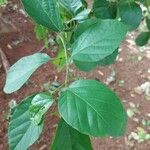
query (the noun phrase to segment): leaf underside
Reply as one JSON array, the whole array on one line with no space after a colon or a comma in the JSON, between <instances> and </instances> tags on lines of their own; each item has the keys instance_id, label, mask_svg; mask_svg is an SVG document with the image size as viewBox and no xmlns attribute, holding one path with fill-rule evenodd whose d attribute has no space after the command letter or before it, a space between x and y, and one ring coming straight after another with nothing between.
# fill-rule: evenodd
<instances>
[{"instance_id":1,"label":"leaf underside","mask_svg":"<svg viewBox=\"0 0 150 150\"><path fill-rule=\"evenodd\" d=\"M56 133L55 138L51 147L50 150L92 150L91 141L90 143L90 138L88 136L81 133L71 127L62 119L61 119L58 125L58 127Z\"/></svg>"}]
</instances>

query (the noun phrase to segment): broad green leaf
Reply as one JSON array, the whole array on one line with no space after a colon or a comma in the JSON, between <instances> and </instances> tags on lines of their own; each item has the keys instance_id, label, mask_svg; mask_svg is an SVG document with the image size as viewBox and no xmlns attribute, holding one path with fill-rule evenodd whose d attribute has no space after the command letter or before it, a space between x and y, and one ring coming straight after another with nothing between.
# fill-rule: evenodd
<instances>
[{"instance_id":1,"label":"broad green leaf","mask_svg":"<svg viewBox=\"0 0 150 150\"><path fill-rule=\"evenodd\" d=\"M72 15L73 13L73 15L77 13L78 10L83 7L82 0L61 0L59 1Z\"/></svg>"},{"instance_id":2,"label":"broad green leaf","mask_svg":"<svg viewBox=\"0 0 150 150\"><path fill-rule=\"evenodd\" d=\"M4 88L4 92L7 93L11 93L20 89L23 85L29 78L33 73L39 67L50 60L50 58L47 54L43 53L37 53L32 55L24 57L17 61L9 70L7 74L5 87Z\"/></svg>"},{"instance_id":3,"label":"broad green leaf","mask_svg":"<svg viewBox=\"0 0 150 150\"><path fill-rule=\"evenodd\" d=\"M122 2L121 4L120 2L119 9L119 14L123 23L125 23L127 26L128 24L129 30L135 30L139 25L142 19L142 11L140 7L137 3L133 2Z\"/></svg>"},{"instance_id":4,"label":"broad green leaf","mask_svg":"<svg viewBox=\"0 0 150 150\"><path fill-rule=\"evenodd\" d=\"M94 13L97 18L106 19L115 19L117 14L117 7L116 2L111 2L107 0L94 0L93 9Z\"/></svg>"},{"instance_id":5,"label":"broad green leaf","mask_svg":"<svg viewBox=\"0 0 150 150\"><path fill-rule=\"evenodd\" d=\"M51 95L48 93L39 93L41 94L37 94L33 99L31 103L31 107L30 105L29 110L31 117L31 118L36 124L40 124L41 122L43 117L53 103L53 99Z\"/></svg>"},{"instance_id":6,"label":"broad green leaf","mask_svg":"<svg viewBox=\"0 0 150 150\"><path fill-rule=\"evenodd\" d=\"M136 39L136 41L135 41L138 46L143 46L147 44L150 38L150 32L141 32Z\"/></svg>"},{"instance_id":7,"label":"broad green leaf","mask_svg":"<svg viewBox=\"0 0 150 150\"><path fill-rule=\"evenodd\" d=\"M63 28L63 24L61 18L59 9L59 5L57 1L58 0L22 0L22 2L24 6L25 11L30 15L32 19L36 21L37 23L42 25L54 31L61 31Z\"/></svg>"},{"instance_id":8,"label":"broad green leaf","mask_svg":"<svg viewBox=\"0 0 150 150\"><path fill-rule=\"evenodd\" d=\"M96 23L96 20L87 20L86 23L81 23L79 27L77 28L73 34L73 36L71 38L71 44L75 42L78 37L83 33L90 27L95 23ZM94 62L82 61L74 60L74 63L80 70L88 72L89 71L90 71L95 68L98 63L99 62Z\"/></svg>"},{"instance_id":9,"label":"broad green leaf","mask_svg":"<svg viewBox=\"0 0 150 150\"><path fill-rule=\"evenodd\" d=\"M72 56L71 56L75 63L76 62L82 62L91 63L98 62L102 60L113 53L119 46L125 37L127 30L126 26L124 25L120 22L116 20L101 20L97 19L99 20L90 20L86 21L82 24L81 25L82 27L78 26L81 30L84 26L87 29L83 32L80 30L76 30L81 32L74 35L77 37L78 37L72 45L71 50L72 48ZM83 24L88 24L86 25ZM117 31L116 29L117 27Z\"/></svg>"},{"instance_id":10,"label":"broad green leaf","mask_svg":"<svg viewBox=\"0 0 150 150\"><path fill-rule=\"evenodd\" d=\"M91 141L90 143L90 138L88 136L81 133L71 127L62 119L61 119L58 125L57 131L55 137L53 144L51 146L50 150L92 150Z\"/></svg>"},{"instance_id":11,"label":"broad green leaf","mask_svg":"<svg viewBox=\"0 0 150 150\"><path fill-rule=\"evenodd\" d=\"M147 27L150 32L150 18L147 17L146 20Z\"/></svg>"},{"instance_id":12,"label":"broad green leaf","mask_svg":"<svg viewBox=\"0 0 150 150\"><path fill-rule=\"evenodd\" d=\"M26 98L18 105L17 106L14 112L10 121L8 132L8 138L10 150L27 150L39 137L42 131L43 127L43 122L40 123L42 124L37 125L30 119L30 115L29 108L31 104L31 102L35 95L33 95L31 96Z\"/></svg>"},{"instance_id":13,"label":"broad green leaf","mask_svg":"<svg viewBox=\"0 0 150 150\"><path fill-rule=\"evenodd\" d=\"M120 100L116 94L103 84L97 81L93 80L78 80L71 84L65 91L61 93L58 103L59 112L63 119L71 126L80 132L84 134L85 134L93 136L98 136L102 137L108 135L115 137L123 134L125 130L126 125L127 117L125 110Z\"/></svg>"}]
</instances>

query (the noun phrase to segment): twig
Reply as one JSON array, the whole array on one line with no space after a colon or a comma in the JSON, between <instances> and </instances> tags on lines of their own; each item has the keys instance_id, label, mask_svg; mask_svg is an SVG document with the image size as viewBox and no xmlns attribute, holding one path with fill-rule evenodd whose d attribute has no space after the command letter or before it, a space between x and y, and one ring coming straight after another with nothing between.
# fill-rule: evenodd
<instances>
[{"instance_id":1,"label":"twig","mask_svg":"<svg viewBox=\"0 0 150 150\"><path fill-rule=\"evenodd\" d=\"M7 73L8 69L9 71L10 66L9 62L6 56L0 47L0 59L1 57L3 67L6 73Z\"/></svg>"}]
</instances>

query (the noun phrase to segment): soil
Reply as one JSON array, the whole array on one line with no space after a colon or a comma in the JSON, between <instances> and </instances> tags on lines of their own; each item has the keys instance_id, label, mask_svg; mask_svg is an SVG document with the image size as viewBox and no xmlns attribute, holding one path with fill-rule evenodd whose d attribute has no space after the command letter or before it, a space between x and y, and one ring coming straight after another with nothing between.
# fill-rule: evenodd
<instances>
[{"instance_id":1,"label":"soil","mask_svg":"<svg viewBox=\"0 0 150 150\"><path fill-rule=\"evenodd\" d=\"M127 109L131 107L131 103L138 105L138 113L135 113L133 117L129 118L127 130L126 134L123 137L116 139L109 137L101 139L91 137L94 149L95 150L148 150L150 145L150 141L146 140L139 142L134 139L130 139L129 136L132 132L136 132L138 127L144 128L147 133L150 132L150 129L142 124L142 119L150 120L150 109L149 104L150 102L146 99L144 94L137 94L134 89L144 83L150 80L150 75L148 71L150 67L150 60L148 51L150 50L149 45L145 49L142 53L139 48L135 46L134 41L137 32L129 35L122 45L120 54L117 60L116 64L103 68L98 68L94 71L89 73L85 73L81 72L74 67L71 68L72 74L75 78L81 77L93 79L98 79L104 82L106 82L112 71L116 72L115 80L109 84L110 88L111 88L119 95ZM10 64L11 65L17 61L21 57L32 54L36 52L42 48L43 44L36 39L33 30L34 26L31 20L23 14L20 6L16 0L12 0L3 11L2 16L4 18L15 27L15 30L11 30L10 32L1 34L0 37L0 47L5 53ZM49 64L44 65L34 73L29 82L18 91L10 95L6 95L3 91L3 86L4 88L6 74L3 68L0 66L0 150L8 150L7 131L8 121L6 120L9 108L8 104L11 100L20 101L25 97L38 91L42 91L44 83L56 81L63 84L64 77L64 73L58 73L56 69L52 64L48 63ZM40 138L30 149L33 150L48 150L54 134L55 133L56 125L58 121L57 117L51 114L52 111L56 110L55 106L47 113L46 120L44 130ZM56 55L52 48L44 51L52 56ZM72 69L76 70L72 72ZM121 85L120 82L124 82Z\"/></svg>"}]
</instances>

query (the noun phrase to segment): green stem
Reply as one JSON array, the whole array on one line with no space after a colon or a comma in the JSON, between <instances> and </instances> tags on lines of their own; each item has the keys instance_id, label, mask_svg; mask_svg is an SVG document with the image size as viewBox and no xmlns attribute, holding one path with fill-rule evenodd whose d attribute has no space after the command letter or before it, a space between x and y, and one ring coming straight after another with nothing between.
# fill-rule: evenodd
<instances>
[{"instance_id":1,"label":"green stem","mask_svg":"<svg viewBox=\"0 0 150 150\"><path fill-rule=\"evenodd\" d=\"M68 78L69 71L68 64L68 58L66 45L63 38L59 33L58 35L59 37L63 45L63 46L65 53L66 66L66 70L65 81L65 88L67 86Z\"/></svg>"}]
</instances>

